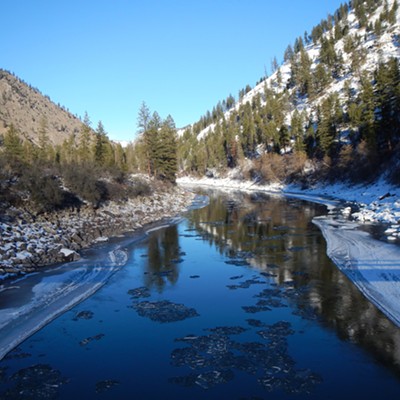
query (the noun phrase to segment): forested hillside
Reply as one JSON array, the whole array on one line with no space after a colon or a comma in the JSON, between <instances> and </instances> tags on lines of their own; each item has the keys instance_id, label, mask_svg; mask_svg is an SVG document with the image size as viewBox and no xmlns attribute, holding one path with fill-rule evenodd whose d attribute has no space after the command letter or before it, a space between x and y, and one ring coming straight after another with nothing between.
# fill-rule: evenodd
<instances>
[{"instance_id":1,"label":"forested hillside","mask_svg":"<svg viewBox=\"0 0 400 400\"><path fill-rule=\"evenodd\" d=\"M94 128L88 114L81 120L20 79L0 69L0 208L4 210L12 206L29 206L37 212L51 211L88 202L95 207L110 199L123 199L150 191L149 185L129 179L132 172L146 174L153 178L174 183L177 174L229 176L240 179L250 179L260 182L295 182L306 184L320 180L347 180L358 182L375 179L383 174L396 184L400 184L400 72L399 68L400 46L400 13L397 0L351 0L298 38L286 48L281 64L273 57L270 76L263 76L254 87L248 86L239 91L237 100L230 94L197 122L177 132L172 116L163 119L143 103L138 115L139 137L125 148L110 140L100 120Z\"/></svg>"},{"instance_id":2,"label":"forested hillside","mask_svg":"<svg viewBox=\"0 0 400 400\"><path fill-rule=\"evenodd\" d=\"M341 7L307 32L295 39L294 44L288 46L283 56L283 61L280 66L275 57L271 65L272 73L269 77L263 77L253 89L249 86L239 91L237 102L231 94L208 112L196 123L180 132L179 147L179 166L181 171L190 174L222 174L231 173L240 178L249 178L266 181L277 181L320 179L348 179L356 181L373 179L385 171L390 170L390 178L399 184L400 94L399 48L400 44L399 13L397 0L353 0Z\"/></svg>"}]
</instances>

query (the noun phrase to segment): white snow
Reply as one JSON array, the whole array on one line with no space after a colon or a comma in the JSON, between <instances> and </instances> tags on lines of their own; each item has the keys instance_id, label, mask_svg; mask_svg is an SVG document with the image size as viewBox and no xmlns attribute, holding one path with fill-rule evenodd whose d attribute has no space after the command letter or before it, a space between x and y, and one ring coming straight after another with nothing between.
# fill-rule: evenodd
<instances>
[{"instance_id":1,"label":"white snow","mask_svg":"<svg viewBox=\"0 0 400 400\"><path fill-rule=\"evenodd\" d=\"M68 248L63 248L59 251L65 256L63 257L68 257L74 254L75 254L77 253L73 250L67 249Z\"/></svg>"},{"instance_id":2,"label":"white snow","mask_svg":"<svg viewBox=\"0 0 400 400\"><path fill-rule=\"evenodd\" d=\"M332 83L324 90L323 94L319 96L313 101L307 98L302 100L297 98L298 102L287 114L284 122L290 126L291 116L295 109L299 111L305 110L309 114L313 114L315 119L315 108L319 104L328 96L334 93L338 94L342 100L344 95L343 89L345 81L349 80L351 88L359 90L360 73L363 71L374 71L378 64L387 60L392 57L400 58L400 48L397 42L400 35L400 7L397 14L397 23L384 32L378 37L372 32L366 32L366 28L360 28L355 14L354 9L350 9L347 18L350 28L347 36L358 37L361 39L360 46L366 53L366 58L360 67L360 71L352 73L351 62L352 57L344 51L344 40L342 39L335 43L335 51L343 56L343 75L338 79L334 79ZM238 111L241 105L252 101L256 95L262 94L261 103L265 105L264 90L266 85L277 93L281 93L286 87L291 75L291 63L288 61L282 64L277 70L263 81L258 84L235 103L234 107L225 112L225 119L229 120L230 114L234 111ZM321 47L320 43L311 43L305 46L305 50L312 62L311 71L315 71L319 61L319 56ZM197 136L198 140L204 139L205 136L214 132L216 124L212 123L201 131ZM369 22L373 22L380 17L383 7L378 7L374 14L369 17ZM324 34L325 37L330 37L334 32L329 31ZM281 84L278 84L278 71L280 71L281 77ZM389 0L388 5L390 10L393 4L393 0ZM183 135L183 130L180 130L179 136Z\"/></svg>"}]
</instances>

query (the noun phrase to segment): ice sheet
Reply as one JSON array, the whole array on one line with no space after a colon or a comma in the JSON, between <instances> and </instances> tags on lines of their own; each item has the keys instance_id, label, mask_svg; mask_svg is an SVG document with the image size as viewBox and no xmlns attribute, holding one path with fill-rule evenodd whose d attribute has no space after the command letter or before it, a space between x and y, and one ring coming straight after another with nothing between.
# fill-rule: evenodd
<instances>
[{"instance_id":1,"label":"ice sheet","mask_svg":"<svg viewBox=\"0 0 400 400\"><path fill-rule=\"evenodd\" d=\"M313 222L320 228L327 242L327 253L342 272L346 274L349 278L370 301L374 304L389 318L400 327L400 246L376 240L368 233L359 230L359 224L343 220L338 221L329 216L314 218Z\"/></svg>"},{"instance_id":2,"label":"ice sheet","mask_svg":"<svg viewBox=\"0 0 400 400\"><path fill-rule=\"evenodd\" d=\"M8 287L2 287L0 294L0 360L11 350L25 339L55 318L92 294L105 284L109 278L127 262L128 256L125 250L117 247L103 255L103 261L95 260L81 260L77 262L66 264L51 270L46 273L34 274L18 280Z\"/></svg>"}]
</instances>

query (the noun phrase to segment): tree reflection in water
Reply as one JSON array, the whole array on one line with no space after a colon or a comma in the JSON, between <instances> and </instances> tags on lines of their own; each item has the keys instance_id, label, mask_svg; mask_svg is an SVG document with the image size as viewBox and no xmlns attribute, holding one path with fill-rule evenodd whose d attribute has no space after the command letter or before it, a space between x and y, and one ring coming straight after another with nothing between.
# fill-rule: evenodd
<instances>
[{"instance_id":1,"label":"tree reflection in water","mask_svg":"<svg viewBox=\"0 0 400 400\"><path fill-rule=\"evenodd\" d=\"M174 284L177 282L179 274L179 265L181 254L179 243L178 225L172 225L165 228L161 229L151 234L148 240L148 252L145 276L145 285L148 287L156 287L159 292L161 292L167 283Z\"/></svg>"},{"instance_id":2,"label":"tree reflection in water","mask_svg":"<svg viewBox=\"0 0 400 400\"><path fill-rule=\"evenodd\" d=\"M382 362L395 367L400 375L400 329L389 320L371 303L365 298L353 284L331 261L326 254L326 244L317 227L312 224L312 218L326 213L326 207L295 199L283 199L261 194L248 195L243 193L226 194L209 191L210 205L189 215L190 228L198 231L206 241L217 248L220 254L234 260L245 260L248 265L264 274L269 281L280 286L290 283L296 288L308 287L300 292L300 297L294 299L299 307L309 307L313 309L323 325L334 330L341 339L357 343L371 352Z\"/></svg>"}]
</instances>

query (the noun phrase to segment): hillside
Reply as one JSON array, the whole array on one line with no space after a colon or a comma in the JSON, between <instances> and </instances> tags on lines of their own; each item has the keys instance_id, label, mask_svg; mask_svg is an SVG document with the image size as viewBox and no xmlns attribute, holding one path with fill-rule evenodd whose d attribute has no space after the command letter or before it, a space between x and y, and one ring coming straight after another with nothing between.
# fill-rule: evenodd
<instances>
[{"instance_id":1,"label":"hillside","mask_svg":"<svg viewBox=\"0 0 400 400\"><path fill-rule=\"evenodd\" d=\"M219 103L196 123L180 132L179 160L182 172L192 174L224 174L234 172L241 177L271 181L302 179L310 172L319 172L314 178L335 178L357 180L370 179L383 171L380 167L389 161L398 162L399 147L400 75L399 69L400 47L400 16L397 0L354 0L342 6L318 25L298 38L286 49L281 66L275 61L272 66L273 72L269 77L264 77L253 89L249 86L239 92L239 100L233 101L231 96Z\"/></svg>"},{"instance_id":2,"label":"hillside","mask_svg":"<svg viewBox=\"0 0 400 400\"><path fill-rule=\"evenodd\" d=\"M43 95L36 89L28 85L18 78L6 71L0 69L0 135L5 133L11 124L27 139L37 145L39 142L39 132L45 128L50 142L54 145L60 145L73 134L77 134L81 129L82 125L82 121L61 107L55 104L47 97Z\"/></svg>"}]
</instances>

